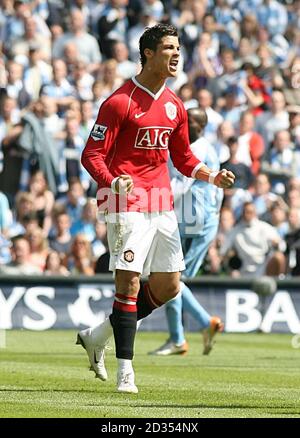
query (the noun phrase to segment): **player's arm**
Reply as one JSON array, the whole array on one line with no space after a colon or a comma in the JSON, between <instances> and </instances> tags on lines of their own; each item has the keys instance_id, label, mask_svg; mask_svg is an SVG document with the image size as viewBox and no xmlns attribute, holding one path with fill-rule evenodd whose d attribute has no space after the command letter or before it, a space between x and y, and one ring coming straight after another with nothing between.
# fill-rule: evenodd
<instances>
[{"instance_id":1,"label":"player's arm","mask_svg":"<svg viewBox=\"0 0 300 438\"><path fill-rule=\"evenodd\" d=\"M109 187L116 186L116 178L111 173L105 161L106 158L114 144L126 114L126 103L121 100L120 101L116 95L104 102L100 107L95 125L93 127L82 154L81 160L82 164L97 183L102 187Z\"/></svg>"},{"instance_id":2,"label":"player's arm","mask_svg":"<svg viewBox=\"0 0 300 438\"><path fill-rule=\"evenodd\" d=\"M170 154L173 163L178 170L186 176L202 180L215 185L221 188L230 188L234 183L235 177L233 173L224 169L217 172L210 169L204 163L197 159L191 150L189 141L187 117L185 110L182 114L182 122L173 133L171 137L169 146Z\"/></svg>"},{"instance_id":3,"label":"player's arm","mask_svg":"<svg viewBox=\"0 0 300 438\"><path fill-rule=\"evenodd\" d=\"M235 176L232 172L225 169L223 169L219 171L213 171L205 165L203 166L202 166L196 171L195 176L196 179L202 180L215 185L220 188L229 188L233 186L235 180Z\"/></svg>"},{"instance_id":4,"label":"player's arm","mask_svg":"<svg viewBox=\"0 0 300 438\"><path fill-rule=\"evenodd\" d=\"M114 193L119 194L127 194L131 193L134 187L134 184L131 176L123 174L118 177L114 178L112 182L111 187Z\"/></svg>"}]
</instances>

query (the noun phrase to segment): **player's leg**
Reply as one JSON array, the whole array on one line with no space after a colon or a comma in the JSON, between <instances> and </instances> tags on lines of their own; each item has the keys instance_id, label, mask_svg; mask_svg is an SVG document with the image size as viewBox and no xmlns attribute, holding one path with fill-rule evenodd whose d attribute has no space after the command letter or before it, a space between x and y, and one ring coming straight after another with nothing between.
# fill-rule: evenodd
<instances>
[{"instance_id":1,"label":"player's leg","mask_svg":"<svg viewBox=\"0 0 300 438\"><path fill-rule=\"evenodd\" d=\"M201 305L197 300L189 287L185 283L181 282L181 288L182 298L183 310L191 314L192 317L196 320L199 325L200 329L201 330L205 329L209 327L211 317L205 309Z\"/></svg>"},{"instance_id":2,"label":"player's leg","mask_svg":"<svg viewBox=\"0 0 300 438\"><path fill-rule=\"evenodd\" d=\"M167 341L161 346L155 350L149 353L155 355L163 355L163 356L175 354L185 354L188 350L188 345L185 340L184 333L184 329L182 321L182 299L181 292L179 292L176 297L168 301L165 305L165 309L168 326L169 334L170 335Z\"/></svg>"},{"instance_id":3,"label":"player's leg","mask_svg":"<svg viewBox=\"0 0 300 438\"><path fill-rule=\"evenodd\" d=\"M118 333L123 330L117 328L125 324L129 325L129 332L134 325L133 318L136 321L136 297L139 287L139 273L143 271L143 266L152 243L155 231L151 225L147 216L141 213L129 213L108 215L107 219L108 239L110 254L110 270L117 270L116 279L116 297L114 306L112 316L96 327L79 332L78 337L78 343L81 343L86 350L89 358L92 369L96 372L96 376L106 381L107 375L104 364L104 348L113 333L116 335L116 340L118 355L122 341ZM131 311L132 316L122 315L122 309L128 309L127 305ZM126 339L130 340L132 336L126 336ZM120 304L123 300L124 307ZM123 321L119 324L119 320Z\"/></svg>"},{"instance_id":4,"label":"player's leg","mask_svg":"<svg viewBox=\"0 0 300 438\"><path fill-rule=\"evenodd\" d=\"M185 343L184 330L182 320L182 310L183 310L181 293L179 292L176 297L172 299L167 302L165 308L168 325L169 332L170 336L170 340L176 347L180 347L181 353L185 352L181 348Z\"/></svg>"},{"instance_id":5,"label":"player's leg","mask_svg":"<svg viewBox=\"0 0 300 438\"><path fill-rule=\"evenodd\" d=\"M184 285L182 292L183 310L191 314L198 323L203 334L203 354L209 354L213 346L213 339L216 333L223 330L224 325L218 316L210 316L196 299L188 286ZM217 218L213 220L205 221L203 229L201 234L192 238L189 248L185 256L186 268L183 274L187 277L192 277L196 275L203 262L209 247L216 235L218 227L218 222Z\"/></svg>"},{"instance_id":6,"label":"player's leg","mask_svg":"<svg viewBox=\"0 0 300 438\"><path fill-rule=\"evenodd\" d=\"M161 213L159 221L156 245L152 249L150 256L150 264L149 289L156 302L168 303L168 312L170 319L170 323L174 332L174 337L178 337L180 343L183 335L181 316L181 300L175 299L180 289L180 272L185 268L177 221L175 214L173 211ZM186 346L183 350L186 351Z\"/></svg>"},{"instance_id":7,"label":"player's leg","mask_svg":"<svg viewBox=\"0 0 300 438\"><path fill-rule=\"evenodd\" d=\"M77 340L76 344L80 344L86 351L89 359L90 365L90 370L95 372L95 377L100 379L103 381L107 380L107 372L105 366L104 360L105 356L105 349L107 345L109 340L113 333L112 327L109 319L107 319L102 323L95 327L90 327L86 329L79 332L77 336Z\"/></svg>"},{"instance_id":8,"label":"player's leg","mask_svg":"<svg viewBox=\"0 0 300 438\"><path fill-rule=\"evenodd\" d=\"M116 293L112 313L110 316L110 321L113 328L116 352L116 357L118 361L117 382L117 388L119 392L124 392L137 393L138 390L134 382L134 372L132 362L134 351L134 345L137 321L137 307L136 305L139 288L139 273L122 270L116 270Z\"/></svg>"},{"instance_id":9,"label":"player's leg","mask_svg":"<svg viewBox=\"0 0 300 438\"><path fill-rule=\"evenodd\" d=\"M147 316L154 310L176 296L179 290L179 286L180 272L185 268L177 221L174 211L167 211L157 215L155 219L155 227L157 232L152 244L144 266L144 273L149 275L149 281L142 286L139 292L138 300L137 304L138 308L138 320Z\"/></svg>"},{"instance_id":10,"label":"player's leg","mask_svg":"<svg viewBox=\"0 0 300 438\"><path fill-rule=\"evenodd\" d=\"M212 220L205 220L201 234L196 235L190 239L190 244L186 253L184 257L186 268L182 275L186 277L191 278L196 276L203 262L208 250L211 243L212 243L216 236L218 228L218 216Z\"/></svg>"}]
</instances>

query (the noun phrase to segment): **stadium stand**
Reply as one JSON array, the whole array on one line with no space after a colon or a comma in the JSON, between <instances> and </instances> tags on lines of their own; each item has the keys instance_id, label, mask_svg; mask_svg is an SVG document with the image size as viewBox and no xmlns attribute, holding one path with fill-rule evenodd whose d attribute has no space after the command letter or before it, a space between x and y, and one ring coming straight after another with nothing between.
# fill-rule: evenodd
<instances>
[{"instance_id":1,"label":"stadium stand","mask_svg":"<svg viewBox=\"0 0 300 438\"><path fill-rule=\"evenodd\" d=\"M299 275L300 249L300 1L275 0L77 0L0 0L0 258L1 272L41 273L66 275L72 271L90 275L108 265L98 260L108 252L104 224L96 225L96 207L90 199L95 197L96 187L80 163L80 156L101 102L128 78L139 71L138 40L145 27L159 21L172 23L180 29L182 62L178 78L169 82L169 86L183 99L186 108L200 106L208 112L208 124L205 134L215 147L221 162L236 168L237 182L234 188L225 191L220 230L199 273L203 275L237 275L248 271L236 254L230 262L222 258L225 233L235 233L245 202L253 202L259 219L268 223L281 238L281 253L286 255L285 276Z\"/></svg>"}]
</instances>

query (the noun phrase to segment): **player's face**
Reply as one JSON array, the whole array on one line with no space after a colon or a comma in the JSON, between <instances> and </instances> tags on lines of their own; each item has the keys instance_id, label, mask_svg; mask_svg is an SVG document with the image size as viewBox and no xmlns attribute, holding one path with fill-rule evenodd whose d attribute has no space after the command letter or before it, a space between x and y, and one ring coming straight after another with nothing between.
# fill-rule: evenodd
<instances>
[{"instance_id":1,"label":"player's face","mask_svg":"<svg viewBox=\"0 0 300 438\"><path fill-rule=\"evenodd\" d=\"M154 73L161 77L175 77L177 73L179 58L180 48L178 38L174 36L166 36L162 38L162 39L155 52L153 52L153 56L151 62L153 67Z\"/></svg>"}]
</instances>

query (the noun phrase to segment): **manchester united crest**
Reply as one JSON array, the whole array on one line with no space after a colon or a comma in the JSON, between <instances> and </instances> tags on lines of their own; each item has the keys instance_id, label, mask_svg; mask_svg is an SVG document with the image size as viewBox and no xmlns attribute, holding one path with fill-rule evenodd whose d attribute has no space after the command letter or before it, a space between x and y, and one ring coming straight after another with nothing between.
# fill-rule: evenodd
<instances>
[{"instance_id":1,"label":"manchester united crest","mask_svg":"<svg viewBox=\"0 0 300 438\"><path fill-rule=\"evenodd\" d=\"M165 105L166 112L167 116L170 120L174 120L176 118L177 114L177 109L175 105L171 102L167 102Z\"/></svg>"},{"instance_id":2,"label":"manchester united crest","mask_svg":"<svg viewBox=\"0 0 300 438\"><path fill-rule=\"evenodd\" d=\"M128 262L133 262L134 258L134 254L132 250L126 250L124 253L124 260Z\"/></svg>"}]
</instances>

